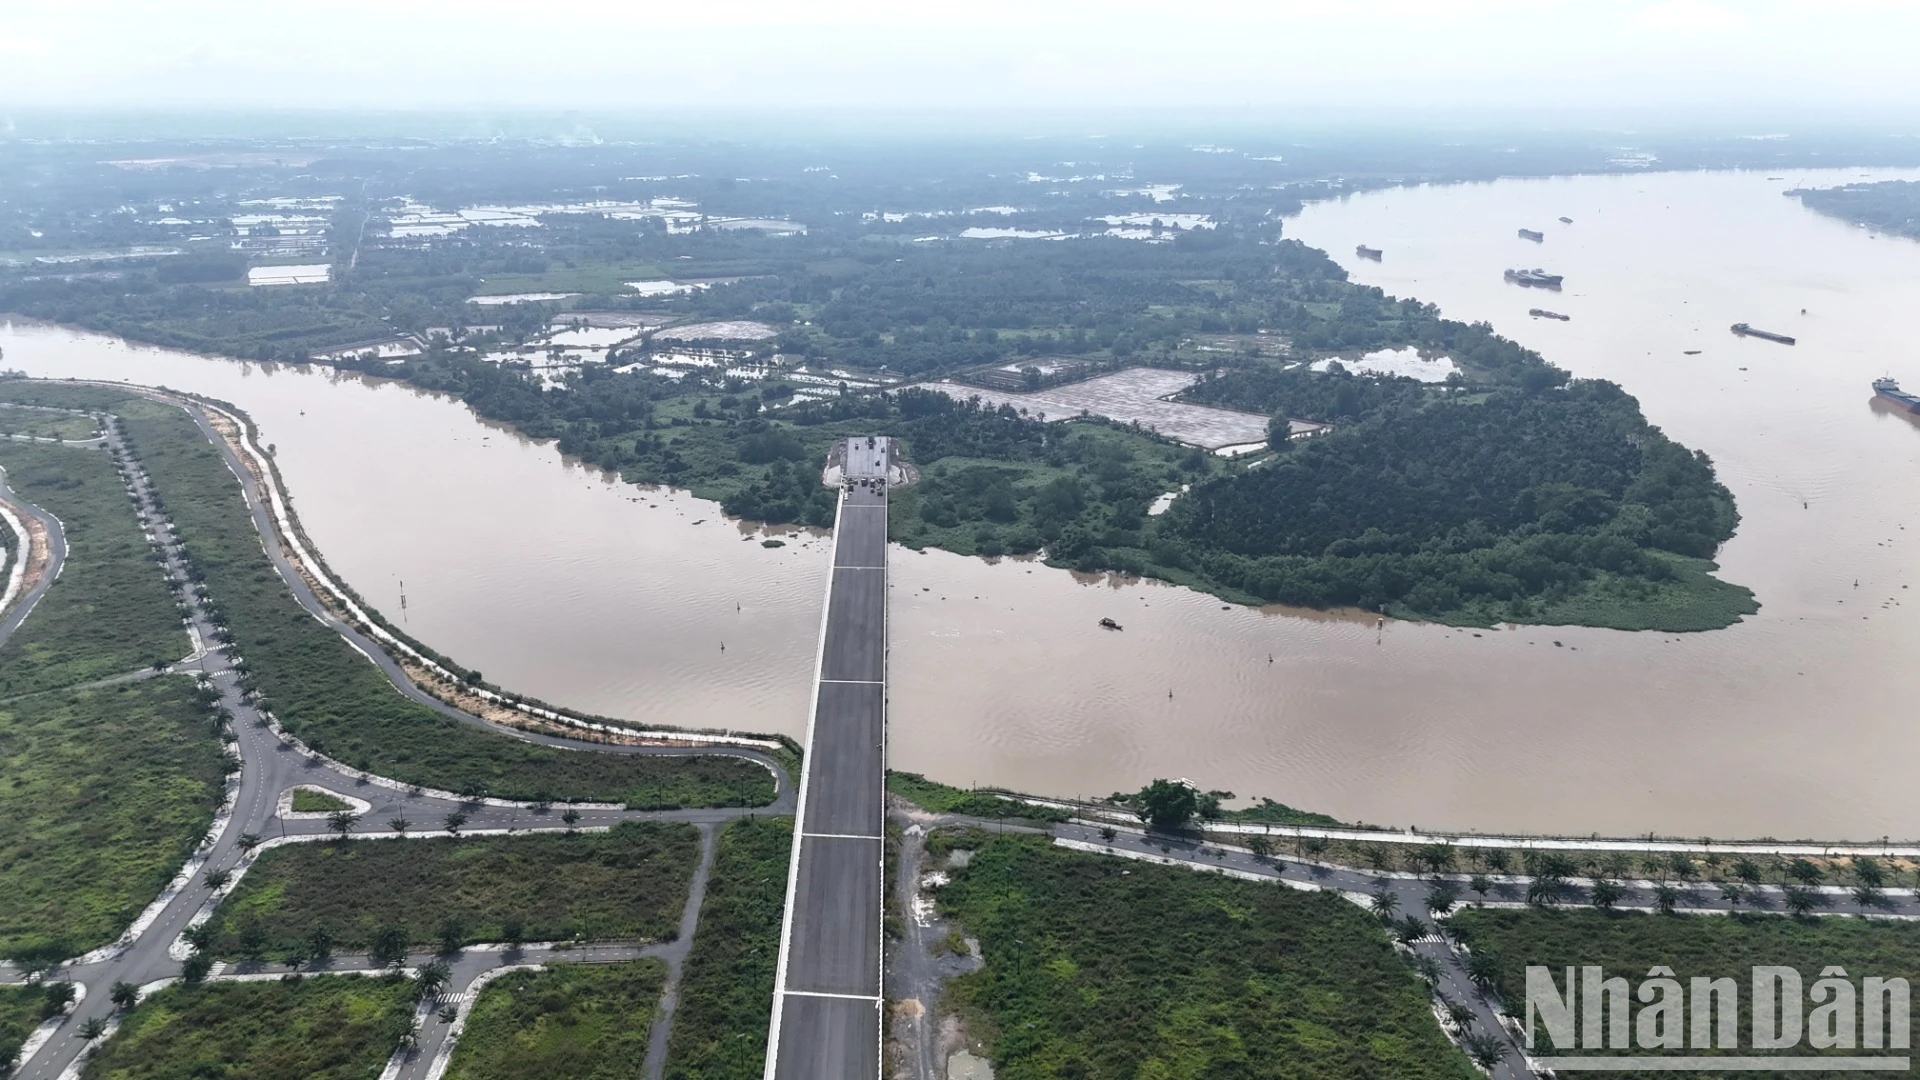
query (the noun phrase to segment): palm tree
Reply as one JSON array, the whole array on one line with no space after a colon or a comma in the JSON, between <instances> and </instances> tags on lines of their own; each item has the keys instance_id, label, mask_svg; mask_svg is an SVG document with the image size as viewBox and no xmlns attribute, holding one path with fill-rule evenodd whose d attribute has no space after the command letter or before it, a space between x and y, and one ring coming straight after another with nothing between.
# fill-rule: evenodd
<instances>
[{"instance_id":1,"label":"palm tree","mask_svg":"<svg viewBox=\"0 0 1920 1080\"><path fill-rule=\"evenodd\" d=\"M1810 888L1818 885L1824 879L1824 873L1810 861L1804 858L1795 858L1787 867L1786 874L1801 884Z\"/></svg>"},{"instance_id":2,"label":"palm tree","mask_svg":"<svg viewBox=\"0 0 1920 1080\"><path fill-rule=\"evenodd\" d=\"M1505 873L1510 867L1510 858L1508 852L1504 849L1497 848L1488 851L1485 856L1485 861L1488 867L1499 873Z\"/></svg>"},{"instance_id":3,"label":"palm tree","mask_svg":"<svg viewBox=\"0 0 1920 1080\"><path fill-rule=\"evenodd\" d=\"M1737 882L1729 882L1720 884L1720 892L1723 899L1733 908L1737 909L1746 896L1746 886Z\"/></svg>"},{"instance_id":4,"label":"palm tree","mask_svg":"<svg viewBox=\"0 0 1920 1080\"><path fill-rule=\"evenodd\" d=\"M1474 1063L1484 1069L1491 1071L1499 1066L1506 1056L1505 1042L1498 1036L1490 1032L1476 1032L1465 1039L1465 1049Z\"/></svg>"},{"instance_id":5,"label":"palm tree","mask_svg":"<svg viewBox=\"0 0 1920 1080\"><path fill-rule=\"evenodd\" d=\"M1741 857L1734 862L1732 866L1733 873L1740 881L1750 886L1761 884L1763 875L1760 866L1749 857Z\"/></svg>"},{"instance_id":6,"label":"palm tree","mask_svg":"<svg viewBox=\"0 0 1920 1080\"><path fill-rule=\"evenodd\" d=\"M1536 877L1530 882L1526 896L1526 903L1538 906L1548 906L1558 902L1563 883L1560 879L1549 877Z\"/></svg>"},{"instance_id":7,"label":"palm tree","mask_svg":"<svg viewBox=\"0 0 1920 1080\"><path fill-rule=\"evenodd\" d=\"M1623 896L1624 890L1619 884L1611 880L1602 878L1595 881L1589 892L1589 900L1594 908L1604 911L1610 911Z\"/></svg>"},{"instance_id":8,"label":"palm tree","mask_svg":"<svg viewBox=\"0 0 1920 1080\"><path fill-rule=\"evenodd\" d=\"M1427 934L1427 927L1416 915L1408 914L1393 924L1393 930L1395 937L1403 943L1410 945Z\"/></svg>"},{"instance_id":9,"label":"palm tree","mask_svg":"<svg viewBox=\"0 0 1920 1080\"><path fill-rule=\"evenodd\" d=\"M1247 842L1248 848L1256 859L1264 860L1273 854L1273 846L1271 840L1265 834L1254 834Z\"/></svg>"},{"instance_id":10,"label":"palm tree","mask_svg":"<svg viewBox=\"0 0 1920 1080\"><path fill-rule=\"evenodd\" d=\"M329 927L324 922L314 926L307 936L306 945L310 959L315 962L322 962L330 958L332 951L333 938Z\"/></svg>"},{"instance_id":11,"label":"palm tree","mask_svg":"<svg viewBox=\"0 0 1920 1080\"><path fill-rule=\"evenodd\" d=\"M1443 1008L1450 1020L1463 1032L1471 1030L1477 1022L1477 1015L1470 1004L1463 1002L1442 998Z\"/></svg>"},{"instance_id":12,"label":"palm tree","mask_svg":"<svg viewBox=\"0 0 1920 1080\"><path fill-rule=\"evenodd\" d=\"M1117 830L1110 826L1104 826L1099 830L1099 834L1103 842L1109 844L1113 843L1117 836Z\"/></svg>"},{"instance_id":13,"label":"palm tree","mask_svg":"<svg viewBox=\"0 0 1920 1080\"><path fill-rule=\"evenodd\" d=\"M259 834L251 832L246 832L241 834L237 841L237 846L244 852L250 852L259 846L262 840Z\"/></svg>"},{"instance_id":14,"label":"palm tree","mask_svg":"<svg viewBox=\"0 0 1920 1080\"><path fill-rule=\"evenodd\" d=\"M460 811L448 812L444 819L443 825L446 832L453 836L457 836L468 820L468 815Z\"/></svg>"},{"instance_id":15,"label":"palm tree","mask_svg":"<svg viewBox=\"0 0 1920 1080\"><path fill-rule=\"evenodd\" d=\"M210 870L205 876L205 882L210 889L217 892L228 884L232 877L232 870L224 868Z\"/></svg>"},{"instance_id":16,"label":"palm tree","mask_svg":"<svg viewBox=\"0 0 1920 1080\"><path fill-rule=\"evenodd\" d=\"M564 824L570 829L578 823L582 816L577 809L570 807L561 815Z\"/></svg>"},{"instance_id":17,"label":"palm tree","mask_svg":"<svg viewBox=\"0 0 1920 1080\"><path fill-rule=\"evenodd\" d=\"M1391 920L1398 907L1400 898L1383 883L1371 895L1369 906L1373 913L1383 920Z\"/></svg>"},{"instance_id":18,"label":"palm tree","mask_svg":"<svg viewBox=\"0 0 1920 1080\"><path fill-rule=\"evenodd\" d=\"M1666 882L1659 882L1654 889L1655 907L1663 914L1673 914L1681 896L1679 889Z\"/></svg>"},{"instance_id":19,"label":"palm tree","mask_svg":"<svg viewBox=\"0 0 1920 1080\"><path fill-rule=\"evenodd\" d=\"M1851 860L1850 867L1860 884L1875 889L1883 887L1886 880L1885 870L1877 860L1869 856L1859 856Z\"/></svg>"},{"instance_id":20,"label":"palm tree","mask_svg":"<svg viewBox=\"0 0 1920 1080\"><path fill-rule=\"evenodd\" d=\"M1484 991L1495 992L1499 990L1502 980L1499 961L1493 954L1483 951L1476 951L1469 954L1466 965L1470 983Z\"/></svg>"},{"instance_id":21,"label":"palm tree","mask_svg":"<svg viewBox=\"0 0 1920 1080\"><path fill-rule=\"evenodd\" d=\"M78 1030L79 1037L85 1041L90 1042L104 1035L107 1029L107 1021L100 1017L92 1017L85 1021Z\"/></svg>"},{"instance_id":22,"label":"palm tree","mask_svg":"<svg viewBox=\"0 0 1920 1080\"><path fill-rule=\"evenodd\" d=\"M1430 913L1437 915L1444 914L1452 909L1458 901L1458 895L1454 885L1443 882L1434 885L1425 897L1425 906Z\"/></svg>"},{"instance_id":23,"label":"palm tree","mask_svg":"<svg viewBox=\"0 0 1920 1080\"><path fill-rule=\"evenodd\" d=\"M396 817L389 820L388 824L391 829L397 833L404 835L412 824L409 820L403 817Z\"/></svg>"},{"instance_id":24,"label":"palm tree","mask_svg":"<svg viewBox=\"0 0 1920 1080\"><path fill-rule=\"evenodd\" d=\"M329 830L338 833L341 840L345 840L357 824L359 816L348 810L339 810L331 813L327 819L327 826Z\"/></svg>"},{"instance_id":25,"label":"palm tree","mask_svg":"<svg viewBox=\"0 0 1920 1080\"><path fill-rule=\"evenodd\" d=\"M1882 907L1887 906L1887 900L1881 890L1870 885L1862 884L1850 890L1852 897L1863 914L1870 907Z\"/></svg>"},{"instance_id":26,"label":"palm tree","mask_svg":"<svg viewBox=\"0 0 1920 1080\"><path fill-rule=\"evenodd\" d=\"M1468 882L1469 888L1478 894L1483 904L1487 893L1493 888L1494 884L1485 874L1475 874Z\"/></svg>"},{"instance_id":27,"label":"palm tree","mask_svg":"<svg viewBox=\"0 0 1920 1080\"><path fill-rule=\"evenodd\" d=\"M109 992L109 998L115 1007L123 1011L131 1008L137 1003L139 995L138 989L135 985L122 981L116 981L112 986Z\"/></svg>"},{"instance_id":28,"label":"palm tree","mask_svg":"<svg viewBox=\"0 0 1920 1080\"><path fill-rule=\"evenodd\" d=\"M1823 898L1809 886L1787 886L1784 891L1784 903L1789 912L1795 916L1804 917L1809 915L1817 908L1821 906Z\"/></svg>"},{"instance_id":29,"label":"palm tree","mask_svg":"<svg viewBox=\"0 0 1920 1080\"><path fill-rule=\"evenodd\" d=\"M415 985L417 1000L424 1000L438 995L450 981L451 969L445 962L435 960L424 965L418 971L415 978Z\"/></svg>"}]
</instances>

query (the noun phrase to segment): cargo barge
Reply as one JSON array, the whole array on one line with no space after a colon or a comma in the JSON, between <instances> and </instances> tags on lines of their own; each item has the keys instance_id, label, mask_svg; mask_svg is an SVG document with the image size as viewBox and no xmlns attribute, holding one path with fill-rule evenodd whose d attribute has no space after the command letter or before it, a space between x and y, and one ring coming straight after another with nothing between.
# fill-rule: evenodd
<instances>
[{"instance_id":1,"label":"cargo barge","mask_svg":"<svg viewBox=\"0 0 1920 1080\"><path fill-rule=\"evenodd\" d=\"M1357 256L1375 261L1381 261L1383 256L1383 249L1372 248L1362 244L1356 246L1356 252Z\"/></svg>"},{"instance_id":2,"label":"cargo barge","mask_svg":"<svg viewBox=\"0 0 1920 1080\"><path fill-rule=\"evenodd\" d=\"M1520 238L1539 243L1544 241L1544 234L1538 231L1524 228L1522 228L1517 231Z\"/></svg>"},{"instance_id":3,"label":"cargo barge","mask_svg":"<svg viewBox=\"0 0 1920 1080\"><path fill-rule=\"evenodd\" d=\"M1872 387L1878 397L1883 397L1903 407L1911 412L1920 413L1920 395L1902 390L1897 381L1890 377L1873 380Z\"/></svg>"},{"instance_id":4,"label":"cargo barge","mask_svg":"<svg viewBox=\"0 0 1920 1080\"><path fill-rule=\"evenodd\" d=\"M1751 327L1748 323L1735 323L1730 328L1733 333L1740 336L1751 336L1790 346L1796 344L1796 339L1793 337Z\"/></svg>"},{"instance_id":5,"label":"cargo barge","mask_svg":"<svg viewBox=\"0 0 1920 1080\"><path fill-rule=\"evenodd\" d=\"M1546 318L1561 321L1570 321L1570 316L1545 309L1537 308L1531 308L1528 313L1531 316L1537 318Z\"/></svg>"},{"instance_id":6,"label":"cargo barge","mask_svg":"<svg viewBox=\"0 0 1920 1080\"><path fill-rule=\"evenodd\" d=\"M1561 216L1558 220L1564 224L1573 224L1573 219L1567 216Z\"/></svg>"},{"instance_id":7,"label":"cargo barge","mask_svg":"<svg viewBox=\"0 0 1920 1080\"><path fill-rule=\"evenodd\" d=\"M1538 268L1532 269L1509 269L1505 271L1505 280L1524 286L1559 289L1563 280L1563 275L1549 274Z\"/></svg>"}]
</instances>

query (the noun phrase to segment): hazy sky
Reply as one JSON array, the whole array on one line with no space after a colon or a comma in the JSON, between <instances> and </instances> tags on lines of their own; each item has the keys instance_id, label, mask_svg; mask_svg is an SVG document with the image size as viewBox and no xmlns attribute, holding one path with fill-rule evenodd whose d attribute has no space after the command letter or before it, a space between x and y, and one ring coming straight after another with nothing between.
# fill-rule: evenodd
<instances>
[{"instance_id":1,"label":"hazy sky","mask_svg":"<svg viewBox=\"0 0 1920 1080\"><path fill-rule=\"evenodd\" d=\"M166 0L0 0L0 106L470 107L597 108L641 107L943 109L1307 108L1342 105L1371 109L1564 108L1773 111L1787 106L1828 113L1862 109L1920 120L1920 3L1912 0L1022 0L580 0Z\"/></svg>"}]
</instances>

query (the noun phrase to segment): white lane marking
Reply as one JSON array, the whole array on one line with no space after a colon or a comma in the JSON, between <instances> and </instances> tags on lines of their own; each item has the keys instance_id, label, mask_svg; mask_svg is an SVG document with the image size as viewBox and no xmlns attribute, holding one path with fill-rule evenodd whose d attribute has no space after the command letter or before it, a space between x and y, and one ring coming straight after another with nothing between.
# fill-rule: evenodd
<instances>
[{"instance_id":1,"label":"white lane marking","mask_svg":"<svg viewBox=\"0 0 1920 1080\"><path fill-rule=\"evenodd\" d=\"M844 839L878 841L884 838L876 835L844 834L806 832L801 834L805 838Z\"/></svg>"},{"instance_id":2,"label":"white lane marking","mask_svg":"<svg viewBox=\"0 0 1920 1080\"><path fill-rule=\"evenodd\" d=\"M878 996L870 995L807 991L787 989L779 992L785 996L796 996L877 1002L881 1000Z\"/></svg>"},{"instance_id":3,"label":"white lane marking","mask_svg":"<svg viewBox=\"0 0 1920 1080\"><path fill-rule=\"evenodd\" d=\"M873 685L885 685L884 680L823 679L816 680L823 684Z\"/></svg>"}]
</instances>

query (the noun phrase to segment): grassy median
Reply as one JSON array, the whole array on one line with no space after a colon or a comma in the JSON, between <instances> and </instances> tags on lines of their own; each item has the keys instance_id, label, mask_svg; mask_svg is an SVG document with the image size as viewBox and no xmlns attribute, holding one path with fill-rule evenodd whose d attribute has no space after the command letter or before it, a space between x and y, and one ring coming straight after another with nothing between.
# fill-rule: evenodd
<instances>
[{"instance_id":1,"label":"grassy median","mask_svg":"<svg viewBox=\"0 0 1920 1080\"><path fill-rule=\"evenodd\" d=\"M649 1033L668 972L663 961L648 959L620 964L558 965L539 971L514 971L487 985L477 999L446 1076L446 1080L548 1080L570 1077L595 1080L641 1080Z\"/></svg>"},{"instance_id":2,"label":"grassy median","mask_svg":"<svg viewBox=\"0 0 1920 1080\"><path fill-rule=\"evenodd\" d=\"M399 928L414 947L442 944L443 937L462 942L661 939L676 929L700 850L695 828L678 823L626 822L609 832L317 842L291 845L267 851L213 916L214 950L218 955L279 957L307 943L316 927L325 926L337 951L366 951L381 930ZM420 822L421 832L440 824Z\"/></svg>"},{"instance_id":3,"label":"grassy median","mask_svg":"<svg viewBox=\"0 0 1920 1080\"><path fill-rule=\"evenodd\" d=\"M680 1001L673 1024L665 1073L667 1080L752 1080L762 1075L786 888L793 820L748 818L733 823L722 833L692 950L683 973Z\"/></svg>"},{"instance_id":4,"label":"grassy median","mask_svg":"<svg viewBox=\"0 0 1920 1080\"><path fill-rule=\"evenodd\" d=\"M1061 850L1038 838L1006 837L987 841L939 892L939 906L981 941L986 968L950 982L950 999L974 1038L985 1044L1000 1080L1074 1076L1155 1078L1244 1076L1444 1078L1467 1080L1477 1075L1465 1056L1448 1043L1430 1013L1426 988L1393 950L1376 920L1334 893L1310 893L1208 873Z\"/></svg>"},{"instance_id":5,"label":"grassy median","mask_svg":"<svg viewBox=\"0 0 1920 1080\"><path fill-rule=\"evenodd\" d=\"M364 1080L376 1076L412 1026L413 982L341 975L286 981L216 983L165 988L130 1012L114 1036L92 1054L81 1075L86 1080L172 1080L197 1077L244 1077L248 1080Z\"/></svg>"},{"instance_id":6,"label":"grassy median","mask_svg":"<svg viewBox=\"0 0 1920 1080\"><path fill-rule=\"evenodd\" d=\"M184 413L168 406L128 405L123 413L130 438L172 515L218 610L235 636L258 687L288 730L325 755L394 779L452 791L527 799L619 801L636 808L758 805L772 800L776 790L771 772L751 762L731 757L665 757L541 747L449 718L400 696L379 668L299 606L262 551L236 481L219 452Z\"/></svg>"}]
</instances>

